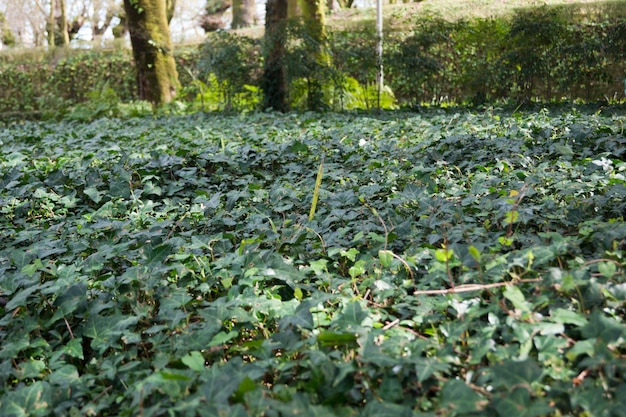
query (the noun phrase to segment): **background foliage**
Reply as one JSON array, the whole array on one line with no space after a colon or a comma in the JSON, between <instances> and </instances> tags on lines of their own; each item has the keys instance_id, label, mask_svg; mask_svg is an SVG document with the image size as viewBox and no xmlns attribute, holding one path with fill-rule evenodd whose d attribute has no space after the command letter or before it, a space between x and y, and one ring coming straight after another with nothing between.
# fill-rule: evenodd
<instances>
[{"instance_id":1,"label":"background foliage","mask_svg":"<svg viewBox=\"0 0 626 417\"><path fill-rule=\"evenodd\" d=\"M406 107L441 103L475 104L508 100L516 104L532 101L555 102L582 100L610 102L623 99L625 32L626 23L623 2L521 9L510 17L449 21L437 15L420 17L397 22L385 39L385 67L387 88L381 101L382 107L391 108L397 104ZM368 109L379 105L374 85L377 68L375 52L376 36L371 23L355 24L346 29L337 28L331 31L324 47L330 59L321 61L315 58L320 46L305 35L301 22L294 21L287 32L288 50L285 62L290 82L290 100L293 107L299 109ZM77 104L95 100L87 92L107 88L114 90L121 102L134 100L134 72L126 51L92 51L88 52L66 52L66 56L28 62L23 59L12 61L9 54L0 58L0 112L51 111L66 111ZM179 96L185 105L197 110L248 110L258 108L260 92L259 78L263 67L260 41L245 36L222 32L209 36L201 49L185 48L176 53L184 92Z\"/></svg>"},{"instance_id":2,"label":"background foliage","mask_svg":"<svg viewBox=\"0 0 626 417\"><path fill-rule=\"evenodd\" d=\"M624 269L626 169L623 117L607 114L491 112L396 114L378 116L267 114L120 119L102 118L90 123L14 122L0 129L0 298L0 415L9 416L88 415L273 416L288 415L621 416L625 407L626 274ZM316 211L309 220L312 196L320 166L323 174Z\"/></svg>"}]
</instances>

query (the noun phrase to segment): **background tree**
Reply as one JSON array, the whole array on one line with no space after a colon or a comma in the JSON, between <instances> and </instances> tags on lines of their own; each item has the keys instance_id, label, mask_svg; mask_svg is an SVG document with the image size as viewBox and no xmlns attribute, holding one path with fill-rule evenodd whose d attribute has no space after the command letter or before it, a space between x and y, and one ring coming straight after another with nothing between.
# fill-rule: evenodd
<instances>
[{"instance_id":1,"label":"background tree","mask_svg":"<svg viewBox=\"0 0 626 417\"><path fill-rule=\"evenodd\" d=\"M232 11L233 17L231 26L235 29L248 27L252 26L255 22L255 0L233 0L232 5Z\"/></svg>"},{"instance_id":2,"label":"background tree","mask_svg":"<svg viewBox=\"0 0 626 417\"><path fill-rule=\"evenodd\" d=\"M16 39L13 33L8 26L8 22L5 15L0 12L0 43L7 46L11 47L16 45Z\"/></svg>"},{"instance_id":3,"label":"background tree","mask_svg":"<svg viewBox=\"0 0 626 417\"><path fill-rule=\"evenodd\" d=\"M299 6L299 1L301 0L288 0L288 15L290 18L295 17L300 15L301 13Z\"/></svg>"},{"instance_id":4,"label":"background tree","mask_svg":"<svg viewBox=\"0 0 626 417\"><path fill-rule=\"evenodd\" d=\"M212 32L224 27L223 15L232 5L232 0L207 0L205 8L205 13L201 16L200 25L204 30L206 32Z\"/></svg>"},{"instance_id":5,"label":"background tree","mask_svg":"<svg viewBox=\"0 0 626 417\"><path fill-rule=\"evenodd\" d=\"M263 107L272 109L283 112L288 111L287 94L287 81L285 65L285 48L286 36L285 32L288 13L288 0L267 0L266 7L265 32L265 56L264 71L262 83L263 95Z\"/></svg>"},{"instance_id":6,"label":"background tree","mask_svg":"<svg viewBox=\"0 0 626 417\"><path fill-rule=\"evenodd\" d=\"M299 5L302 12L302 16L304 23L303 41L302 44L304 48L303 57L301 61L301 66L304 66L304 75L307 80L307 107L311 110L319 110L327 107L324 101L323 84L329 80L330 60L330 56L327 46L327 38L325 20L326 0L299 0Z\"/></svg>"},{"instance_id":7,"label":"background tree","mask_svg":"<svg viewBox=\"0 0 626 417\"><path fill-rule=\"evenodd\" d=\"M128 24L135 63L137 70L138 93L140 98L147 100L156 105L167 103L174 98L179 85L177 72L173 55L173 49L167 17L166 6L166 0L123 0Z\"/></svg>"}]
</instances>

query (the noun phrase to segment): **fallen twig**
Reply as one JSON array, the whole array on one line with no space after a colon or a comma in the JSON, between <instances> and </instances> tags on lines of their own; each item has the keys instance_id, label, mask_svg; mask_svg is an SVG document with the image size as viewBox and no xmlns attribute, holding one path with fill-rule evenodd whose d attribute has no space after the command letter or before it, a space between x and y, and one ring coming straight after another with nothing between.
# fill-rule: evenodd
<instances>
[{"instance_id":1,"label":"fallen twig","mask_svg":"<svg viewBox=\"0 0 626 417\"><path fill-rule=\"evenodd\" d=\"M432 290L418 290L413 293L415 295L437 295L459 293L484 290L487 289L512 285L516 285L522 283L526 283L541 282L542 280L540 277L535 279L523 279L506 282L495 283L489 284L468 284L457 286L453 288L446 289Z\"/></svg>"}]
</instances>

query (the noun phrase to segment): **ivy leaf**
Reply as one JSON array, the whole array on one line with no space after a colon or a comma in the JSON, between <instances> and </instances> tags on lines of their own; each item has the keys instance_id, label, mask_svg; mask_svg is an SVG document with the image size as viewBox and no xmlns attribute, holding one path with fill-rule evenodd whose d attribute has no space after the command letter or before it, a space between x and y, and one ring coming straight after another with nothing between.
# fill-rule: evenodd
<instances>
[{"instance_id":1,"label":"ivy leaf","mask_svg":"<svg viewBox=\"0 0 626 417\"><path fill-rule=\"evenodd\" d=\"M617 271L617 268L614 262L600 262L597 264L599 272L600 272L605 278L610 279L614 276Z\"/></svg>"},{"instance_id":2,"label":"ivy leaf","mask_svg":"<svg viewBox=\"0 0 626 417\"><path fill-rule=\"evenodd\" d=\"M104 192L100 191L94 186L91 186L84 189L84 193L95 203L99 203L102 199Z\"/></svg>"},{"instance_id":3,"label":"ivy leaf","mask_svg":"<svg viewBox=\"0 0 626 417\"><path fill-rule=\"evenodd\" d=\"M193 351L188 354L182 357L180 361L191 369L197 372L202 372L205 368L205 360L200 351Z\"/></svg>"},{"instance_id":4,"label":"ivy leaf","mask_svg":"<svg viewBox=\"0 0 626 417\"><path fill-rule=\"evenodd\" d=\"M551 314L554 321L558 323L566 324L570 324L578 326L584 326L588 321L582 314L569 310L558 308Z\"/></svg>"},{"instance_id":5,"label":"ivy leaf","mask_svg":"<svg viewBox=\"0 0 626 417\"><path fill-rule=\"evenodd\" d=\"M621 337L623 337L626 333L626 327L615 320L607 317L601 312L594 310L591 314L589 321L581 330L582 336L588 339L593 338L597 338L608 344L613 343Z\"/></svg>"},{"instance_id":6,"label":"ivy leaf","mask_svg":"<svg viewBox=\"0 0 626 417\"><path fill-rule=\"evenodd\" d=\"M525 387L530 389L531 384L538 381L543 374L542 370L532 358L528 358L523 361L506 360L501 364L490 367L490 372L492 376L492 384L495 386L503 386L507 387L518 386Z\"/></svg>"},{"instance_id":7,"label":"ivy leaf","mask_svg":"<svg viewBox=\"0 0 626 417\"><path fill-rule=\"evenodd\" d=\"M117 322L121 317L117 316L102 316L98 314L91 314L87 320L84 327L83 335L87 337L91 338L91 347L96 350L101 354L109 348L113 346L113 342L115 333L115 329Z\"/></svg>"},{"instance_id":8,"label":"ivy leaf","mask_svg":"<svg viewBox=\"0 0 626 417\"><path fill-rule=\"evenodd\" d=\"M359 301L352 301L347 303L338 319L334 322L337 327L341 329L352 329L360 327L363 321L368 315L367 311L364 311Z\"/></svg>"},{"instance_id":9,"label":"ivy leaf","mask_svg":"<svg viewBox=\"0 0 626 417\"><path fill-rule=\"evenodd\" d=\"M68 387L80 384L80 379L79 374L77 368L73 365L63 365L62 367L54 371L48 378L49 382L53 385L56 385L64 387Z\"/></svg>"},{"instance_id":10,"label":"ivy leaf","mask_svg":"<svg viewBox=\"0 0 626 417\"><path fill-rule=\"evenodd\" d=\"M553 407L549 406L544 399L531 398L528 390L524 388L517 388L502 397L495 400L493 405L500 417L508 417L512 416L527 417L532 417L545 416L550 414L554 411Z\"/></svg>"},{"instance_id":11,"label":"ivy leaf","mask_svg":"<svg viewBox=\"0 0 626 417\"><path fill-rule=\"evenodd\" d=\"M37 381L30 385L24 386L20 386L4 395L0 404L0 415L20 417L30 417L45 416L49 415L50 409L50 397L51 391L47 382Z\"/></svg>"},{"instance_id":12,"label":"ivy leaf","mask_svg":"<svg viewBox=\"0 0 626 417\"><path fill-rule=\"evenodd\" d=\"M145 245L143 249L148 265L154 266L162 263L172 251L172 246L168 244L162 244L154 246L150 245Z\"/></svg>"},{"instance_id":13,"label":"ivy leaf","mask_svg":"<svg viewBox=\"0 0 626 417\"><path fill-rule=\"evenodd\" d=\"M483 411L489 401L478 394L463 382L459 380L449 380L444 386L442 392L442 406L450 410L452 410L453 414L465 414Z\"/></svg>"},{"instance_id":14,"label":"ivy leaf","mask_svg":"<svg viewBox=\"0 0 626 417\"><path fill-rule=\"evenodd\" d=\"M445 363L439 361L435 358L419 358L415 360L415 366L418 378L418 382L424 382L433 375L440 372L444 372L449 369L449 365Z\"/></svg>"},{"instance_id":15,"label":"ivy leaf","mask_svg":"<svg viewBox=\"0 0 626 417\"><path fill-rule=\"evenodd\" d=\"M521 290L517 286L513 285L509 285L505 287L503 293L504 297L508 299L513 305L517 309L523 314L531 313L531 305L525 299L525 297Z\"/></svg>"}]
</instances>

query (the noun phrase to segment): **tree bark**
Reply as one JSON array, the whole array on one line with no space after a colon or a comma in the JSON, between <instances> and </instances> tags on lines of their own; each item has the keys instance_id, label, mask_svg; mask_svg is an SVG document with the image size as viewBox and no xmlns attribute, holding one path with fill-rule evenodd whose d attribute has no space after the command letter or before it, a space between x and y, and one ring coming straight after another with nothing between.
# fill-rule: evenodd
<instances>
[{"instance_id":1,"label":"tree bark","mask_svg":"<svg viewBox=\"0 0 626 417\"><path fill-rule=\"evenodd\" d=\"M129 29L134 59L137 71L138 94L140 98L149 101L157 106L170 102L175 96L179 85L177 72L173 55L173 49L166 12L166 0L124 0L125 11Z\"/></svg>"},{"instance_id":2,"label":"tree bark","mask_svg":"<svg viewBox=\"0 0 626 417\"><path fill-rule=\"evenodd\" d=\"M325 0L299 0L299 4L309 36L321 45L325 40L326 36L325 21Z\"/></svg>"},{"instance_id":3,"label":"tree bark","mask_svg":"<svg viewBox=\"0 0 626 417\"><path fill-rule=\"evenodd\" d=\"M48 26L47 24L48 30L48 45L50 48L54 48L56 43L55 40L55 34L56 24L55 13L56 5L55 0L50 0L50 8Z\"/></svg>"},{"instance_id":4,"label":"tree bark","mask_svg":"<svg viewBox=\"0 0 626 417\"><path fill-rule=\"evenodd\" d=\"M168 24L170 23L174 15L176 7L176 0L166 0L166 13Z\"/></svg>"},{"instance_id":5,"label":"tree bark","mask_svg":"<svg viewBox=\"0 0 626 417\"><path fill-rule=\"evenodd\" d=\"M61 13L60 22L60 30L62 38L63 46L68 47L70 42L67 16L66 11L65 0L57 0L60 4L60 15Z\"/></svg>"},{"instance_id":6,"label":"tree bark","mask_svg":"<svg viewBox=\"0 0 626 417\"><path fill-rule=\"evenodd\" d=\"M253 25L255 21L255 0L233 0L232 5L233 20L232 21L232 28L235 29L249 27Z\"/></svg>"},{"instance_id":7,"label":"tree bark","mask_svg":"<svg viewBox=\"0 0 626 417\"><path fill-rule=\"evenodd\" d=\"M284 62L285 48L285 27L287 19L288 0L267 0L266 9L265 37L266 53L263 78L262 82L263 96L263 107L273 109L277 111L285 112L288 110L287 95L287 82L286 71Z\"/></svg>"},{"instance_id":8,"label":"tree bark","mask_svg":"<svg viewBox=\"0 0 626 417\"><path fill-rule=\"evenodd\" d=\"M290 18L298 16L301 14L299 6L299 0L288 0L288 17Z\"/></svg>"},{"instance_id":9,"label":"tree bark","mask_svg":"<svg viewBox=\"0 0 626 417\"><path fill-rule=\"evenodd\" d=\"M326 108L323 95L323 84L329 80L324 80L324 69L328 67L331 61L327 46L327 39L325 23L325 12L326 0L299 0L300 7L302 11L302 16L304 20L304 25L307 37L304 42L309 44L309 49L313 59L316 63L317 67L307 75L308 90L307 97L307 103L309 110L318 110Z\"/></svg>"}]
</instances>

